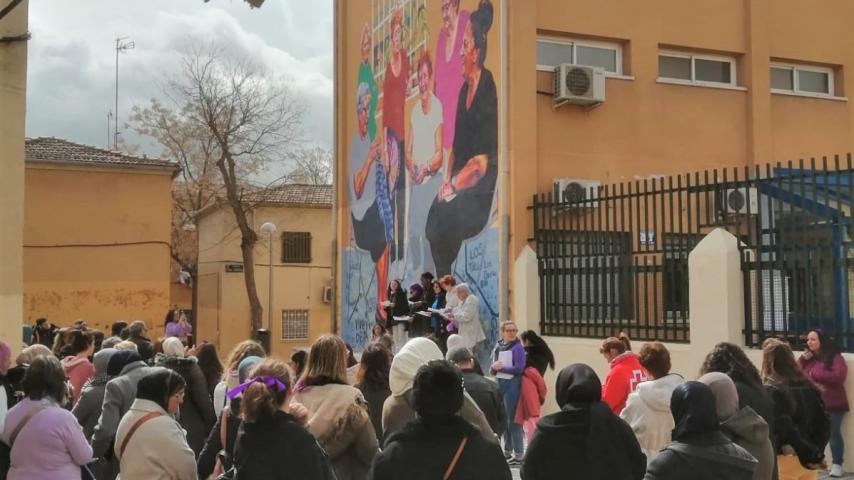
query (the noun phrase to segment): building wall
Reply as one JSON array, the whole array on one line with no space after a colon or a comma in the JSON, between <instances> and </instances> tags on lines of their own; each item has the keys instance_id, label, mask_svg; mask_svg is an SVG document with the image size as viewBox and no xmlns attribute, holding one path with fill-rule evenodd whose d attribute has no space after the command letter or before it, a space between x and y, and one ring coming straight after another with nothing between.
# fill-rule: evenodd
<instances>
[{"instance_id":1,"label":"building wall","mask_svg":"<svg viewBox=\"0 0 854 480\"><path fill-rule=\"evenodd\" d=\"M341 331L344 338L355 345L365 344L370 337L370 329L377 319L385 314L381 308L390 280L400 279L405 287L417 282L422 273L428 271L440 276L450 274L470 285L481 299L481 320L487 337L495 338L497 329L499 274L499 185L499 153L498 116L482 116L477 129L459 134L454 142L491 144L493 151L486 172L478 182L482 201L476 202L461 188L457 199L440 198L439 187L449 164L450 141L443 149L442 169L419 184L403 166L403 159L383 168L388 176L397 171L399 180L388 189L396 214L384 219L374 218L358 204L380 205L380 196L359 192L355 185L356 171L366 164L367 153L355 147L358 143L374 141L382 150L387 146L377 139L385 127L381 107L376 110L376 136L360 134L357 122L356 99L360 68L371 70L380 104L386 101L384 90L386 60L381 54L386 34L383 18L392 5L401 5L404 13L404 48L411 52L411 70L415 72L421 50L430 54L434 67L438 62L438 43L443 27L441 0L338 0L336 4L337 70L336 144L338 216L336 223L339 253L339 311ZM501 88L500 51L500 1L494 0L491 27L488 32L484 66L492 73L496 96L484 102L500 116L499 93ZM403 110L405 136L417 136L421 131L436 130L409 122L414 109L421 109L418 85L412 84ZM454 118L460 86L444 98L433 97L431 109L439 107L452 113L447 118ZM366 66L361 66L361 42L363 27L371 32L370 55ZM466 15L478 9L478 0L460 0L460 10ZM435 69L433 79L425 91L433 91L437 82L448 81L436 76ZM364 224L383 225L392 233L384 236L383 228L361 228ZM416 165L425 165L428 155L412 159ZM444 241L443 237L458 236L464 237L458 242ZM441 219L441 223L426 224L430 216ZM451 57L453 62L461 62L460 54L456 51ZM491 141L483 141L489 131L496 132ZM376 166L371 168L369 181L373 181ZM435 92L446 91L436 86ZM472 208L458 215L467 206Z\"/></svg>"},{"instance_id":2,"label":"building wall","mask_svg":"<svg viewBox=\"0 0 854 480\"><path fill-rule=\"evenodd\" d=\"M331 330L331 307L322 301L324 288L331 285L332 239L332 223L331 208L262 207L252 213L250 223L260 232L260 225L268 221L273 222L279 228L273 236L273 288L272 349L274 354L288 357L294 348L306 348L319 336ZM226 208L220 208L204 216L199 223L199 314L198 319L199 339L215 342L223 355L236 344L250 337L249 307L243 273L226 272L225 264L242 264L239 234L236 229L233 214ZM285 231L311 232L311 246L312 262L308 264L281 264L281 234ZM260 302L264 310L263 323L266 327L268 319L269 252L267 235L260 233L255 249L255 278ZM282 340L282 327L281 314L282 310L309 310L309 332L307 340Z\"/></svg>"},{"instance_id":3,"label":"building wall","mask_svg":"<svg viewBox=\"0 0 854 480\"><path fill-rule=\"evenodd\" d=\"M23 284L22 250L24 213L24 157L26 90L27 42L0 43L0 109L3 113L0 117L0 183L0 252L0 319L0 339L21 339ZM28 1L24 0L0 22L0 37L21 35L27 31L28 21ZM9 341L13 354L20 349L20 341Z\"/></svg>"},{"instance_id":4,"label":"building wall","mask_svg":"<svg viewBox=\"0 0 854 480\"><path fill-rule=\"evenodd\" d=\"M24 239L24 321L32 324L36 318L45 317L57 325L69 325L77 319L83 319L91 326L107 331L114 320L145 320L156 334L169 307L170 290L171 172L136 171L28 164L25 177L26 201Z\"/></svg>"},{"instance_id":5,"label":"building wall","mask_svg":"<svg viewBox=\"0 0 854 480\"><path fill-rule=\"evenodd\" d=\"M553 179L564 177L598 180L607 183L661 175L702 171L709 168L759 165L850 152L854 146L854 105L845 97L853 91L854 35L848 27L854 15L854 4L843 0L832 0L817 8L812 4L790 0L724 1L704 3L657 0L651 4L620 0L589 1L539 0L530 2L509 2L509 69L508 130L511 177L510 254L517 260L533 231L531 213L526 209L535 193L551 191ZM536 70L536 39L538 34L622 43L624 78L606 78L606 101L594 109L572 106L552 108L552 74ZM735 56L738 89L722 89L657 83L659 48ZM771 61L785 61L834 68L836 99L821 99L771 94L769 72Z\"/></svg>"}]
</instances>

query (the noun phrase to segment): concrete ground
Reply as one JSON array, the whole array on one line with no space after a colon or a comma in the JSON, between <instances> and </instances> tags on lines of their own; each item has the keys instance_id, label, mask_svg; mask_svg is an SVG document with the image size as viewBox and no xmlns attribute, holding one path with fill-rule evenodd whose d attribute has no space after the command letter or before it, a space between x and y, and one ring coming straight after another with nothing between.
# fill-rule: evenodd
<instances>
[{"instance_id":1,"label":"concrete ground","mask_svg":"<svg viewBox=\"0 0 854 480\"><path fill-rule=\"evenodd\" d=\"M521 480L518 466L515 468L511 468L512 475L514 480ZM820 472L818 476L818 480L826 480L830 479L826 472ZM844 477L839 477L844 480L854 480L854 473L846 473Z\"/></svg>"}]
</instances>

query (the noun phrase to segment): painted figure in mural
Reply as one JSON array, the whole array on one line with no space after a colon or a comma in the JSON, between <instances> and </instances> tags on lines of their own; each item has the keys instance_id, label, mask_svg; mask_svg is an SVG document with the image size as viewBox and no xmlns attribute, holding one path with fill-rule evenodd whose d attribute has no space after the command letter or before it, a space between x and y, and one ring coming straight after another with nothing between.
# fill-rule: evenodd
<instances>
[{"instance_id":1,"label":"painted figure in mural","mask_svg":"<svg viewBox=\"0 0 854 480\"><path fill-rule=\"evenodd\" d=\"M378 198L387 197L389 208L380 210L386 229L391 235L387 256L384 262L393 262L403 258L405 247L404 230L406 191L406 182L404 154L405 124L404 115L410 70L409 57L403 41L402 11L398 8L392 12L390 27L392 40L388 64L384 73L382 110L385 141L382 151L387 188L377 190Z\"/></svg>"},{"instance_id":2,"label":"painted figure in mural","mask_svg":"<svg viewBox=\"0 0 854 480\"><path fill-rule=\"evenodd\" d=\"M370 64L371 42L371 31L367 22L363 25L361 37L361 62L359 66L357 85L366 84L370 97L367 114L367 134L369 139L372 140L376 138L376 120L375 120L377 104L379 97L377 88L373 73Z\"/></svg>"},{"instance_id":3,"label":"painted figure in mural","mask_svg":"<svg viewBox=\"0 0 854 480\"><path fill-rule=\"evenodd\" d=\"M381 286L386 282L388 265L387 246L384 223L381 217L377 194L378 178L382 172L380 155L377 142L372 142L369 135L368 124L371 97L370 88L364 81L358 85L356 100L357 122L357 132L352 141L349 154L349 202L353 235L356 246L370 253L375 268L377 283L377 309L381 311L380 305L385 299L385 290ZM381 189L386 187L383 180ZM383 311L381 318L386 318Z\"/></svg>"},{"instance_id":4,"label":"painted figure in mural","mask_svg":"<svg viewBox=\"0 0 854 480\"><path fill-rule=\"evenodd\" d=\"M463 241L480 233L488 222L492 206L497 174L497 93L492 74L484 65L487 51L487 35L493 21L493 6L489 0L481 0L477 10L472 13L464 32L461 52L463 72L465 81L460 91L456 114L453 147L448 162L449 170L428 215L426 232L438 276L451 273L451 267L459 252Z\"/></svg>"},{"instance_id":5,"label":"painted figure in mural","mask_svg":"<svg viewBox=\"0 0 854 480\"><path fill-rule=\"evenodd\" d=\"M443 26L438 35L436 50L435 73L435 91L443 109L443 148L447 153L452 148L454 137L458 98L464 79L459 55L462 47L462 39L469 20L469 11L460 10L460 0L441 0Z\"/></svg>"},{"instance_id":6,"label":"painted figure in mural","mask_svg":"<svg viewBox=\"0 0 854 480\"><path fill-rule=\"evenodd\" d=\"M424 233L429 209L442 184L443 151L442 106L432 90L433 65L429 52L422 51L417 62L419 101L412 108L409 128L406 134L406 165L411 181L409 192L407 231L407 274L433 270L433 263Z\"/></svg>"}]
</instances>

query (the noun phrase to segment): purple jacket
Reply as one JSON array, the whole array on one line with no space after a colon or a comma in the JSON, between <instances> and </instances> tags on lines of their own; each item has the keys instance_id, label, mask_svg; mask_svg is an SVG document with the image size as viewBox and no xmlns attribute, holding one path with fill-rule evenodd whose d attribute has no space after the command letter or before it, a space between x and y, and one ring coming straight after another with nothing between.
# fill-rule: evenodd
<instances>
[{"instance_id":1,"label":"purple jacket","mask_svg":"<svg viewBox=\"0 0 854 480\"><path fill-rule=\"evenodd\" d=\"M841 411L846 412L849 410L849 406L844 386L848 371L847 365L841 354L836 354L833 358L831 369L827 369L824 362L814 357L808 360L802 356L797 360L800 366L806 375L810 377L819 387L821 392L821 396L827 411L837 412Z\"/></svg>"},{"instance_id":2,"label":"purple jacket","mask_svg":"<svg viewBox=\"0 0 854 480\"><path fill-rule=\"evenodd\" d=\"M521 376L525 370L526 364L526 354L521 341L518 339L508 345L500 340L494 349L492 355L493 362L497 361L498 357L498 352L509 350L512 350L513 364L512 366L504 365L500 372L507 374L511 374L515 376Z\"/></svg>"},{"instance_id":3,"label":"purple jacket","mask_svg":"<svg viewBox=\"0 0 854 480\"><path fill-rule=\"evenodd\" d=\"M85 438L81 428L72 413L47 400L35 401L27 398L15 405L7 414L3 437L3 441L7 442L13 431L30 411L42 405L47 407L32 416L30 420L20 431L11 451L11 468L7 478L20 480L63 479L73 480L82 478L80 466L89 462L92 458L92 450Z\"/></svg>"}]
</instances>

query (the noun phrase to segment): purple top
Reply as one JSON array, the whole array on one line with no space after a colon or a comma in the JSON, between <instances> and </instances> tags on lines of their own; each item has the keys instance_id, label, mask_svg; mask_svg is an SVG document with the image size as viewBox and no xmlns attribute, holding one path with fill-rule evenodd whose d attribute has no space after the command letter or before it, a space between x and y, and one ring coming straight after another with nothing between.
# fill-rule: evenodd
<instances>
[{"instance_id":1,"label":"purple top","mask_svg":"<svg viewBox=\"0 0 854 480\"><path fill-rule=\"evenodd\" d=\"M827 369L824 362L814 357L808 360L800 357L798 362L805 374L813 380L820 388L821 396L827 410L830 411L841 411L845 412L849 410L849 406L844 386L848 370L847 365L841 354L836 354L833 358L831 369Z\"/></svg>"},{"instance_id":2,"label":"purple top","mask_svg":"<svg viewBox=\"0 0 854 480\"><path fill-rule=\"evenodd\" d=\"M443 148L450 149L453 145L457 107L460 90L464 81L462 69L462 60L460 54L463 35L469 20L469 11L460 10L458 18L458 26L450 59L446 59L445 51L448 37L446 29L442 28L439 32L435 56L434 79L435 94L440 101L443 111Z\"/></svg>"},{"instance_id":3,"label":"purple top","mask_svg":"<svg viewBox=\"0 0 854 480\"><path fill-rule=\"evenodd\" d=\"M48 400L36 401L26 398L13 407L7 414L2 440L7 441L12 432L30 411L43 405L48 407L32 416L28 422L19 433L11 450L11 467L8 478L18 480L67 479L81 479L80 466L89 462L92 458L92 450L86 440L81 428L73 414Z\"/></svg>"},{"instance_id":4,"label":"purple top","mask_svg":"<svg viewBox=\"0 0 854 480\"><path fill-rule=\"evenodd\" d=\"M509 350L512 350L513 366L505 366L499 371L502 373L518 376L522 375L526 366L526 353L520 340L517 339L509 345L500 340L493 351L492 359L497 362L498 358L498 352Z\"/></svg>"},{"instance_id":5,"label":"purple top","mask_svg":"<svg viewBox=\"0 0 854 480\"><path fill-rule=\"evenodd\" d=\"M191 332L192 327L188 324L186 326L182 326L180 322L170 322L166 325L165 332L165 337L177 337L182 339L182 340L186 338Z\"/></svg>"}]
</instances>

